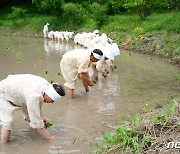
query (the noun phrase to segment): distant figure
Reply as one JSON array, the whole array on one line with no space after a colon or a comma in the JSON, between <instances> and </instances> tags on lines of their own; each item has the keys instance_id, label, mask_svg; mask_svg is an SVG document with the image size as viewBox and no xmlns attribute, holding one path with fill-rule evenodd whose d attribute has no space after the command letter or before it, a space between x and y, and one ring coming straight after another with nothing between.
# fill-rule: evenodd
<instances>
[{"instance_id":1,"label":"distant figure","mask_svg":"<svg viewBox=\"0 0 180 154\"><path fill-rule=\"evenodd\" d=\"M90 79L88 72L88 67L93 63L91 62L96 62L100 60L102 58L103 54L103 53L101 50L97 49L92 50L82 49L75 49L70 51L69 51L64 54L60 63L60 66L62 74L65 80L66 81L64 85L68 88L69 88L69 93L68 91L69 98L73 98L74 96L74 91L76 83L76 79L79 77L82 81L82 83L84 87L86 92L90 91L89 90L88 86L94 86L93 82Z\"/></svg>"},{"instance_id":2,"label":"distant figure","mask_svg":"<svg viewBox=\"0 0 180 154\"><path fill-rule=\"evenodd\" d=\"M44 38L47 38L48 34L48 26L51 24L47 23L44 27L43 32L44 34Z\"/></svg>"},{"instance_id":3,"label":"distant figure","mask_svg":"<svg viewBox=\"0 0 180 154\"><path fill-rule=\"evenodd\" d=\"M30 127L37 130L38 132L50 142L55 140L55 137L50 134L46 128L45 130L45 125L48 121L47 120L43 115L41 105L42 107L43 102L48 103L52 103L60 98L65 95L65 92L62 86L56 83L51 84L45 79L38 76L33 75L29 74L18 74L16 75L10 75L5 79L0 82L0 124L2 125L1 134L1 143L6 143L9 141L12 128L13 128L14 116L14 111L16 110L20 110L22 111L24 115L24 119L29 122L30 122Z\"/></svg>"},{"instance_id":4,"label":"distant figure","mask_svg":"<svg viewBox=\"0 0 180 154\"><path fill-rule=\"evenodd\" d=\"M93 33L95 34L99 34L99 30L94 30Z\"/></svg>"}]
</instances>

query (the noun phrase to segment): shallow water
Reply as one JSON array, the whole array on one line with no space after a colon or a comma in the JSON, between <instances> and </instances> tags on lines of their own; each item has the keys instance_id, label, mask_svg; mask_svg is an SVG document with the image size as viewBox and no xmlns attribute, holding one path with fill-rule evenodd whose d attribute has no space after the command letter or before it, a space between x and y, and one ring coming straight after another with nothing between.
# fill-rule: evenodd
<instances>
[{"instance_id":1,"label":"shallow water","mask_svg":"<svg viewBox=\"0 0 180 154\"><path fill-rule=\"evenodd\" d=\"M114 72L110 72L107 78L102 78L94 87L90 88L90 92L85 93L81 83L78 79L77 84L77 88L75 91L75 97L73 100L69 100L65 97L58 102L53 104L44 104L43 107L44 114L54 125L49 129L50 133L56 137L56 141L52 143L47 142L34 130L30 128L27 122L23 121L22 115L20 111L15 113L15 122L11 137L11 140L9 144L5 145L0 144L0 154L21 154L62 153L75 153L79 154L86 153L95 148L96 143L95 139L102 136L107 131L112 129L108 126L113 126L124 120L134 116L137 112L141 112L144 105L149 104L150 108L154 108L157 104L162 104L173 95L178 94L180 90L179 86L179 82L176 76L179 72L179 68L168 63L156 57L135 53L131 53L122 50L121 55L115 58L115 64L117 68ZM10 74L27 73L38 75L44 77L50 82L52 81L62 83L64 82L62 75L59 75L60 72L59 63L62 56L66 51L76 48L82 48L71 41L68 43L56 43L52 41L41 38L23 37L10 37L0 36L0 81Z\"/></svg>"}]
</instances>

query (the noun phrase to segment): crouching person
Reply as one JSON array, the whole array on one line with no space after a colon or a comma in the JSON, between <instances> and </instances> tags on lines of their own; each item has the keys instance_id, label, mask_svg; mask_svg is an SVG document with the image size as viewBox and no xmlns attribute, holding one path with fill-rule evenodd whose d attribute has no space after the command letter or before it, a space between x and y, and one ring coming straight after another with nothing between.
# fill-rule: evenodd
<instances>
[{"instance_id":1,"label":"crouching person","mask_svg":"<svg viewBox=\"0 0 180 154\"><path fill-rule=\"evenodd\" d=\"M60 64L61 71L63 76L65 80L65 84L64 84L68 89L69 87L69 93L68 91L69 98L73 98L74 96L74 92L76 81L77 78L79 77L82 81L82 83L84 87L86 92L90 91L89 90L88 86L92 86L94 85L89 76L88 72L88 68L93 62L97 62L98 61L102 58L103 54L103 53L101 50L97 49L92 50L90 49L75 49L65 53L62 58Z\"/></svg>"},{"instance_id":2,"label":"crouching person","mask_svg":"<svg viewBox=\"0 0 180 154\"><path fill-rule=\"evenodd\" d=\"M19 74L15 75L10 75L5 79L0 82L0 124L2 125L1 134L1 143L6 143L9 141L12 128L14 119L14 111L17 110L22 110L23 113L26 120L30 122L30 127L37 129L38 132L49 141L54 141L55 137L50 134L46 128L45 130L45 125L48 121L44 118L42 113L41 108L43 102L48 103L53 103L53 102L58 100L59 99L63 96L65 96L65 92L62 86L57 83L51 84L45 79L38 76L33 75L29 74Z\"/></svg>"}]
</instances>

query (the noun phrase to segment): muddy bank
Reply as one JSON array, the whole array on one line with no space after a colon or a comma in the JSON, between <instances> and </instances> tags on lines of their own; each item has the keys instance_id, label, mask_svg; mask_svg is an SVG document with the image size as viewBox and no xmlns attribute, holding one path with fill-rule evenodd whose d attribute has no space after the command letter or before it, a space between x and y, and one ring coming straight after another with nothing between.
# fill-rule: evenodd
<instances>
[{"instance_id":1,"label":"muddy bank","mask_svg":"<svg viewBox=\"0 0 180 154\"><path fill-rule=\"evenodd\" d=\"M150 39L145 38L147 39L142 39L140 44L136 44L136 43L133 45L127 43L126 45L121 45L124 43L122 42L118 43L120 49L124 49L131 52L136 52L144 54L155 55L161 58L162 59L167 61L173 65L178 65L176 66L180 67L180 55L173 55L169 54L172 52L168 51L164 52L165 49L164 48L165 43L160 44L156 45L156 47L151 44L157 41L155 40L157 39L153 39L149 38ZM30 34L22 34L15 32L16 33L8 34L0 34L0 36L15 36L30 37L43 38L43 35L39 34L32 35ZM161 40L157 40L161 42L163 41ZM154 37L152 38L156 38L158 37ZM115 39L114 42L116 42L117 43ZM112 36L111 36L112 38L114 37Z\"/></svg>"},{"instance_id":2,"label":"muddy bank","mask_svg":"<svg viewBox=\"0 0 180 154\"><path fill-rule=\"evenodd\" d=\"M165 53L157 51L155 49L147 47L143 47L131 46L121 46L121 48L127 50L131 52L136 52L144 54L155 55L163 59L164 60L165 60L174 65L178 65L180 68L180 57L178 56L171 57L170 55L170 57L165 54Z\"/></svg>"},{"instance_id":3,"label":"muddy bank","mask_svg":"<svg viewBox=\"0 0 180 154\"><path fill-rule=\"evenodd\" d=\"M160 108L158 108L152 111L149 110L148 112L144 113L140 116L140 120L132 124L134 125L122 125L125 127L129 128L130 131L132 127L139 135L137 136L140 138L147 138L147 136L153 136L153 139L146 142L146 144L141 144L140 149L139 151L135 151L129 152L128 148L127 150L121 148L124 147L122 142L108 148L104 151L101 153L112 154L117 154L121 153L123 154L138 153L147 154L151 153L156 154L162 153L160 154L171 154L169 153L178 154L180 151L179 146L177 146L180 142L180 125L179 127L180 120L179 116L180 112L180 99L176 98L167 105ZM133 142L132 145L130 143L129 147L133 146ZM117 129L119 128L113 127Z\"/></svg>"},{"instance_id":4,"label":"muddy bank","mask_svg":"<svg viewBox=\"0 0 180 154\"><path fill-rule=\"evenodd\" d=\"M85 93L80 80L77 81L77 88L75 92L76 98L71 101L65 98L52 105L44 104L43 107L44 114L54 126L48 130L57 138L54 143L50 144L45 142L43 138L40 138L36 132L29 128L29 126L26 122L22 120L22 113L17 111L15 115L15 124L10 144L7 148L1 147L0 145L0 153L12 153L15 151L20 154L27 153L76 153L78 154L87 153L96 147L95 139L101 136L110 129L104 124L115 125L122 120L129 119L129 116L133 116L138 113L147 102L154 108L156 102L163 103L174 94L179 93L176 74L179 72L179 69L156 57L151 58L150 56L137 53L131 53L121 50L121 55L116 57L115 61L117 68L114 72L110 72L107 78L103 78L92 88L91 88L89 93ZM63 78L60 72L59 63L61 58L64 53L77 47L73 41L61 43L57 43L51 40L47 40L38 37L0 37L0 69L1 71L0 78L3 79L9 74L28 73L38 75L46 78L49 82L53 81L63 83Z\"/></svg>"}]
</instances>

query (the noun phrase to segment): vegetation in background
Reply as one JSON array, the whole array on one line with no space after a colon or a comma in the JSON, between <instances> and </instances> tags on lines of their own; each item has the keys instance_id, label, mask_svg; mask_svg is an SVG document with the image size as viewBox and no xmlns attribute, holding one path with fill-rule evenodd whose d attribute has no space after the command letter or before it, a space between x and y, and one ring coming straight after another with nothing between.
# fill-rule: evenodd
<instances>
[{"instance_id":1,"label":"vegetation in background","mask_svg":"<svg viewBox=\"0 0 180 154\"><path fill-rule=\"evenodd\" d=\"M63 6L64 2L63 0L32 0L32 4L36 4L35 5L37 9L37 12L47 14L45 15L50 15L60 17L62 15L63 11L62 4Z\"/></svg>"},{"instance_id":2,"label":"vegetation in background","mask_svg":"<svg viewBox=\"0 0 180 154\"><path fill-rule=\"evenodd\" d=\"M84 31L88 32L99 28L100 33L105 33L117 43L119 44L120 48L124 48L145 53L154 53L159 55L164 58L168 58L173 64L180 64L180 50L179 46L180 42L180 23L179 2L176 0L163 0L165 1L157 0L152 1L142 0L108 0L110 1L103 0L99 1L91 0L51 0L29 0L25 1L21 0L12 1L8 0L3 0L0 4L4 6L0 11L0 34L12 35L38 35L42 36L42 31L43 27L47 22L50 23L49 30L58 31L71 31L80 32Z\"/></svg>"},{"instance_id":3,"label":"vegetation in background","mask_svg":"<svg viewBox=\"0 0 180 154\"><path fill-rule=\"evenodd\" d=\"M70 30L71 29L75 30L79 28L77 27L81 27L82 24L85 20L86 17L87 19L86 14L86 10L79 4L69 3L67 3L63 5L63 15L62 20L67 24L65 25L70 25L68 26Z\"/></svg>"},{"instance_id":4,"label":"vegetation in background","mask_svg":"<svg viewBox=\"0 0 180 154\"><path fill-rule=\"evenodd\" d=\"M159 109L153 112L149 110L149 104L145 104L147 105L143 108L143 114L138 114L133 118L129 121L124 121L122 124L111 128L114 128L114 130L105 134L104 137L97 138L97 140L103 141L105 143L100 146L97 147L99 148L91 153L116 153L121 152L136 153L151 153L155 152L157 153L162 152L172 153L173 149L166 149L168 142L177 141L180 139L177 134L180 129L180 124L178 119L180 110L179 101L177 98L173 100L168 101L168 105L163 107L162 109ZM179 149L174 149L174 150L178 150Z\"/></svg>"},{"instance_id":5,"label":"vegetation in background","mask_svg":"<svg viewBox=\"0 0 180 154\"><path fill-rule=\"evenodd\" d=\"M145 53L152 53L157 54L164 58L168 58L173 63L180 64L180 23L179 25L180 15L179 9L180 5L178 0L107 0L27 0L18 0L14 1L10 0L1 0L0 7L0 35L22 35L43 36L42 31L43 27L47 22L50 23L49 30L58 31L63 31L88 32L96 29L100 30L100 34L105 33L114 40L118 44L120 48L130 49L134 51ZM148 153L150 149L155 151L162 150L162 147L166 147L167 142L172 141L172 137L177 138L177 134L180 128L179 121L177 121L180 111L179 102L178 104L170 100L168 108L164 108L160 111L151 112L147 104L144 108L144 115L138 114L131 120L123 123L122 125L116 126L112 132L106 133L104 137L98 138L105 142L96 152L105 151L109 153L119 150L122 151L135 152L137 153L142 151ZM161 135L163 135L169 131L171 136L161 139ZM18 62L21 62L21 57L18 57ZM48 75L48 69L43 72ZM179 72L176 77L180 78Z\"/></svg>"},{"instance_id":6,"label":"vegetation in background","mask_svg":"<svg viewBox=\"0 0 180 154\"><path fill-rule=\"evenodd\" d=\"M93 3L91 6L90 4L89 13L90 14L92 19L96 22L97 26L96 26L99 30L105 22L106 20L107 11L107 7L99 4L97 3Z\"/></svg>"}]
</instances>

